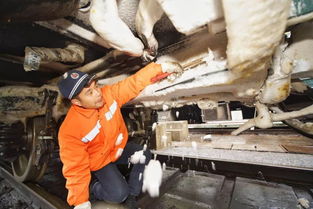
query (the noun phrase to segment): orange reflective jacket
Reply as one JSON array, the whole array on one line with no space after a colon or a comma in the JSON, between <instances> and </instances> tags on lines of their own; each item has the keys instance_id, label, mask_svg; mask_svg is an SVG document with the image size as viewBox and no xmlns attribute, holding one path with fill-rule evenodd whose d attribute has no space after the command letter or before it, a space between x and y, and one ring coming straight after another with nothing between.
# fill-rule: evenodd
<instances>
[{"instance_id":1,"label":"orange reflective jacket","mask_svg":"<svg viewBox=\"0 0 313 209\"><path fill-rule=\"evenodd\" d=\"M89 185L91 177L90 171L94 171L99 169L112 162L116 161L121 155L128 139L128 133L120 110L121 106L139 94L147 85L151 84L151 78L161 73L161 65L155 63L151 63L133 75L122 81L110 86L106 86L102 88L103 98L105 102L104 106L98 109L85 109L75 105L72 105L68 112L66 117L60 128L58 136L60 149L60 157L63 164L63 174L66 179L66 187L68 190L68 195L67 200L70 205L77 205L89 200Z\"/></svg>"}]
</instances>

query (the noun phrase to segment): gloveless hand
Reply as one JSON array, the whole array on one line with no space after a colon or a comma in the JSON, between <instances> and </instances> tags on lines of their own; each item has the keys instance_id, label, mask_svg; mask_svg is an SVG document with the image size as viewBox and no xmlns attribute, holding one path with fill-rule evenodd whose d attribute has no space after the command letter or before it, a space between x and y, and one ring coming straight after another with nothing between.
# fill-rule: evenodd
<instances>
[{"instance_id":1,"label":"gloveless hand","mask_svg":"<svg viewBox=\"0 0 313 209\"><path fill-rule=\"evenodd\" d=\"M88 200L87 202L85 202L74 207L74 209L91 209L91 204Z\"/></svg>"}]
</instances>

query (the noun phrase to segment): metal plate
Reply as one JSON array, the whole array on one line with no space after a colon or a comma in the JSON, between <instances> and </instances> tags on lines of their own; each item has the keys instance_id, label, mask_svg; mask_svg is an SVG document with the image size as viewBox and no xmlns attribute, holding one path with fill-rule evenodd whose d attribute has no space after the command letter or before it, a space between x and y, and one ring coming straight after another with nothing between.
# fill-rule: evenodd
<instances>
[{"instance_id":1,"label":"metal plate","mask_svg":"<svg viewBox=\"0 0 313 209\"><path fill-rule=\"evenodd\" d=\"M184 209L188 209L197 208L201 209L208 208L214 208L215 200L221 189L222 188L225 177L220 175L210 174L199 172L191 171L187 171L179 181L169 190L165 193L153 207L154 208L167 208L176 209L174 208Z\"/></svg>"},{"instance_id":2,"label":"metal plate","mask_svg":"<svg viewBox=\"0 0 313 209\"><path fill-rule=\"evenodd\" d=\"M232 209L242 209L246 208L251 209L276 209L280 208L289 209L293 209L297 208L297 204L298 202L295 194L292 187L286 185L273 183L269 183L264 181L254 180L243 178L237 177L236 179L234 191L232 197L231 204L229 208Z\"/></svg>"}]
</instances>

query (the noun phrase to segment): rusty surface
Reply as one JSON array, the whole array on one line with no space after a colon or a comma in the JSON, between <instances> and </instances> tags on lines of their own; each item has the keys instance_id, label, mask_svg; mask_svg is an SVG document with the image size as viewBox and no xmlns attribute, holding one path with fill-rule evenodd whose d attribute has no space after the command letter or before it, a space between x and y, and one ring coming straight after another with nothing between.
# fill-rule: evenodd
<instances>
[{"instance_id":1,"label":"rusty surface","mask_svg":"<svg viewBox=\"0 0 313 209\"><path fill-rule=\"evenodd\" d=\"M313 154L313 148L312 144L311 146L307 146L291 145L282 145L288 152L295 153Z\"/></svg>"},{"instance_id":2,"label":"rusty surface","mask_svg":"<svg viewBox=\"0 0 313 209\"><path fill-rule=\"evenodd\" d=\"M6 122L10 121L14 121L29 117L32 117L40 115L44 115L46 111L46 103L47 93L45 88L34 88L22 86L8 86L0 88L0 121L4 121Z\"/></svg>"}]
</instances>

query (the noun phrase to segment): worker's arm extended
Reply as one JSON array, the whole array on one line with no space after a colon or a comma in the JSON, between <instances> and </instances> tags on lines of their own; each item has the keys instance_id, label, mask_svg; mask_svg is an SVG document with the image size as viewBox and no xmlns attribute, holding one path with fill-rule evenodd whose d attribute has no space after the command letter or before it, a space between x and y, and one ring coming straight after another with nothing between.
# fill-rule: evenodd
<instances>
[{"instance_id":1,"label":"worker's arm extended","mask_svg":"<svg viewBox=\"0 0 313 209\"><path fill-rule=\"evenodd\" d=\"M162 69L160 64L152 63L150 63L150 64L141 69L133 75L111 86L110 85L112 93L119 105L120 106L121 106L138 95L145 87L153 83L154 82L150 80L161 73L162 75Z\"/></svg>"},{"instance_id":2,"label":"worker's arm extended","mask_svg":"<svg viewBox=\"0 0 313 209\"><path fill-rule=\"evenodd\" d=\"M59 134L60 156L61 160L63 164L63 174L66 179L66 187L68 190L68 195L67 200L70 205L75 205L75 206L88 201L89 197L89 185L91 177L89 166L89 157L86 146L81 140L76 137L60 131Z\"/></svg>"}]
</instances>

